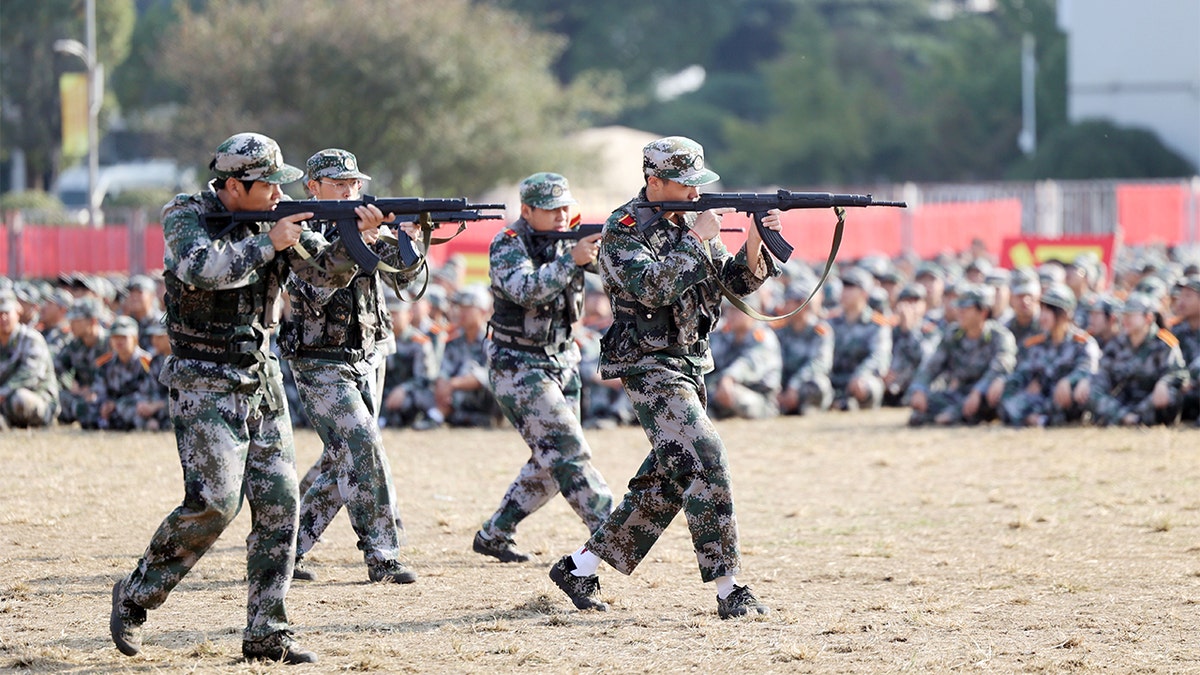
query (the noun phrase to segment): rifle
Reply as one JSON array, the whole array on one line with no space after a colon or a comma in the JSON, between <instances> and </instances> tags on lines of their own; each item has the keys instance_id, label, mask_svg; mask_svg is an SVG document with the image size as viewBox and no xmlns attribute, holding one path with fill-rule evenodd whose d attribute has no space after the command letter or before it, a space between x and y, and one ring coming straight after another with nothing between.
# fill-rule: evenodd
<instances>
[{"instance_id":1,"label":"rifle","mask_svg":"<svg viewBox=\"0 0 1200 675\"><path fill-rule=\"evenodd\" d=\"M774 257L782 262L787 262L794 249L778 232L764 228L761 222L767 211L774 209L784 211L800 208L832 208L882 206L906 208L907 204L902 201L877 201L871 195L794 192L780 189L777 193L703 193L695 201L639 201L632 205L637 208L647 208L658 209L654 217L638 224L643 228L669 212L702 211L718 208L732 208L743 213L751 214L763 243Z\"/></svg>"},{"instance_id":2,"label":"rifle","mask_svg":"<svg viewBox=\"0 0 1200 675\"><path fill-rule=\"evenodd\" d=\"M335 222L340 237L352 259L369 275L378 268L387 272L401 271L380 261L379 257L363 242L357 227L356 207L374 203L384 214L393 213L397 218L388 224L399 222L419 222L425 235L425 247L430 243L429 234L438 222L472 222L482 220L503 219L502 215L482 214L482 210L505 210L506 204L473 204L464 199L380 198L364 194L360 200L295 200L279 202L272 211L246 211L203 214L204 224L229 224L213 238L220 238L241 223L274 221L298 213L313 212L312 220ZM399 231L396 235L399 254L406 268L414 268L422 258L413 248L412 241L405 232Z\"/></svg>"}]
</instances>

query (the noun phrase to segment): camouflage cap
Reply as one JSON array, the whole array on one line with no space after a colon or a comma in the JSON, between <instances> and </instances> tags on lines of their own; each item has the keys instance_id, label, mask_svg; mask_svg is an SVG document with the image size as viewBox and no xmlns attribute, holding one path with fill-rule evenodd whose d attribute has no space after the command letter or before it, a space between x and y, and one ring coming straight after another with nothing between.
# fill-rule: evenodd
<instances>
[{"instance_id":1,"label":"camouflage cap","mask_svg":"<svg viewBox=\"0 0 1200 675\"><path fill-rule=\"evenodd\" d=\"M962 288L955 300L956 307L960 308L973 307L981 309L985 309L989 308L993 305L995 298L995 291L993 287L987 285L977 284L969 284Z\"/></svg>"},{"instance_id":2,"label":"camouflage cap","mask_svg":"<svg viewBox=\"0 0 1200 675\"><path fill-rule=\"evenodd\" d=\"M921 277L930 276L944 281L946 277L945 272L941 266L935 262L922 262L917 268L914 275L914 279L920 279Z\"/></svg>"},{"instance_id":3,"label":"camouflage cap","mask_svg":"<svg viewBox=\"0 0 1200 675\"><path fill-rule=\"evenodd\" d=\"M1009 283L1009 274L1003 269L994 268L985 274L984 284L994 287L1007 287Z\"/></svg>"},{"instance_id":4,"label":"camouflage cap","mask_svg":"<svg viewBox=\"0 0 1200 675\"><path fill-rule=\"evenodd\" d=\"M787 285L784 292L784 300L791 301L801 302L808 299L812 294L816 283L806 278L794 280Z\"/></svg>"},{"instance_id":5,"label":"camouflage cap","mask_svg":"<svg viewBox=\"0 0 1200 675\"><path fill-rule=\"evenodd\" d=\"M161 335L166 335L168 334L166 326L160 321L154 321L149 323L148 323L142 332L148 336Z\"/></svg>"},{"instance_id":6,"label":"camouflage cap","mask_svg":"<svg viewBox=\"0 0 1200 675\"><path fill-rule=\"evenodd\" d=\"M1029 268L1014 269L1011 275L1011 286L1013 295L1040 295L1042 288L1042 284L1036 272Z\"/></svg>"},{"instance_id":7,"label":"camouflage cap","mask_svg":"<svg viewBox=\"0 0 1200 675\"><path fill-rule=\"evenodd\" d=\"M927 293L926 288L921 284L907 284L900 292L897 297L897 301L918 300L922 300L926 299Z\"/></svg>"},{"instance_id":8,"label":"camouflage cap","mask_svg":"<svg viewBox=\"0 0 1200 675\"><path fill-rule=\"evenodd\" d=\"M852 267L843 271L840 276L843 286L856 286L869 292L874 288L875 280L873 276L865 270L857 267Z\"/></svg>"},{"instance_id":9,"label":"camouflage cap","mask_svg":"<svg viewBox=\"0 0 1200 675\"><path fill-rule=\"evenodd\" d=\"M104 307L98 298L92 297L80 297L75 300L68 311L67 319L100 319L104 314Z\"/></svg>"},{"instance_id":10,"label":"camouflage cap","mask_svg":"<svg viewBox=\"0 0 1200 675\"><path fill-rule=\"evenodd\" d=\"M61 289L54 289L49 293L44 296L43 305L50 303L57 305L64 308L69 309L73 303L75 298L68 290Z\"/></svg>"},{"instance_id":11,"label":"camouflage cap","mask_svg":"<svg viewBox=\"0 0 1200 675\"><path fill-rule=\"evenodd\" d=\"M110 331L110 335L138 336L139 328L137 321L129 316L123 315L117 317L113 322Z\"/></svg>"},{"instance_id":12,"label":"camouflage cap","mask_svg":"<svg viewBox=\"0 0 1200 675\"><path fill-rule=\"evenodd\" d=\"M1181 276L1176 283L1176 287L1189 289L1200 294L1200 275L1191 275L1189 276Z\"/></svg>"},{"instance_id":13,"label":"camouflage cap","mask_svg":"<svg viewBox=\"0 0 1200 675\"><path fill-rule=\"evenodd\" d=\"M703 147L694 140L680 136L671 136L651 142L643 148L643 167L644 175L667 179L688 186L702 186L718 181L719 175L705 167Z\"/></svg>"},{"instance_id":14,"label":"camouflage cap","mask_svg":"<svg viewBox=\"0 0 1200 675\"><path fill-rule=\"evenodd\" d=\"M1060 283L1065 282L1066 278L1065 268L1059 261L1048 261L1037 267L1037 272L1039 279L1044 285L1048 285L1052 283Z\"/></svg>"},{"instance_id":15,"label":"camouflage cap","mask_svg":"<svg viewBox=\"0 0 1200 675\"><path fill-rule=\"evenodd\" d=\"M5 288L4 290L0 290L0 312L20 312L20 305L14 292Z\"/></svg>"},{"instance_id":16,"label":"camouflage cap","mask_svg":"<svg viewBox=\"0 0 1200 675\"><path fill-rule=\"evenodd\" d=\"M1145 277L1138 282L1133 290L1134 293L1141 293L1151 295L1156 297L1160 297L1168 292L1168 285L1161 277L1151 275Z\"/></svg>"},{"instance_id":17,"label":"camouflage cap","mask_svg":"<svg viewBox=\"0 0 1200 675\"><path fill-rule=\"evenodd\" d=\"M345 150L334 148L318 151L306 161L307 179L312 180L317 180L321 178L337 179L355 179L368 180L372 178L360 171L355 155Z\"/></svg>"},{"instance_id":18,"label":"camouflage cap","mask_svg":"<svg viewBox=\"0 0 1200 675\"><path fill-rule=\"evenodd\" d=\"M1043 287L1040 299L1041 304L1062 309L1069 313L1075 310L1077 303L1077 299L1073 291L1065 283L1059 282L1053 282Z\"/></svg>"},{"instance_id":19,"label":"camouflage cap","mask_svg":"<svg viewBox=\"0 0 1200 675\"><path fill-rule=\"evenodd\" d=\"M519 185L520 203L539 209L556 209L578 203L571 194L568 180L560 174L548 172L540 172L527 177Z\"/></svg>"},{"instance_id":20,"label":"camouflage cap","mask_svg":"<svg viewBox=\"0 0 1200 675\"><path fill-rule=\"evenodd\" d=\"M284 163L279 145L271 138L258 133L244 132L230 137L218 146L210 163L210 170L220 179L232 178L248 181L260 181L273 184L281 184L293 182L300 179L305 174L299 169Z\"/></svg>"},{"instance_id":21,"label":"camouflage cap","mask_svg":"<svg viewBox=\"0 0 1200 675\"><path fill-rule=\"evenodd\" d=\"M458 291L453 295L452 304L460 306L473 307L484 309L491 307L491 295L489 289L481 285L476 284L464 288Z\"/></svg>"},{"instance_id":22,"label":"camouflage cap","mask_svg":"<svg viewBox=\"0 0 1200 675\"><path fill-rule=\"evenodd\" d=\"M127 283L126 288L127 291L137 290L148 293L154 293L157 289L157 284L153 279L148 276L139 274L131 277Z\"/></svg>"},{"instance_id":23,"label":"camouflage cap","mask_svg":"<svg viewBox=\"0 0 1200 675\"><path fill-rule=\"evenodd\" d=\"M1147 294L1141 293L1131 293L1125 300L1121 308L1122 313L1138 313L1143 314L1158 311L1159 305L1155 298Z\"/></svg>"}]
</instances>

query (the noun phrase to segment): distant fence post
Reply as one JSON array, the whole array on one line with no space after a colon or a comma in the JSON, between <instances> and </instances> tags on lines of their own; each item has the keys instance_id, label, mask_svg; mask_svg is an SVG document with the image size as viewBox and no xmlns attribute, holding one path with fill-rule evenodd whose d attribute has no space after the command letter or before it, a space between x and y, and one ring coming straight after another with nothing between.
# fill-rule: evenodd
<instances>
[{"instance_id":1,"label":"distant fence post","mask_svg":"<svg viewBox=\"0 0 1200 675\"><path fill-rule=\"evenodd\" d=\"M11 211L7 219L9 226L7 235L8 239L8 277L12 279L21 279L23 274L21 250L24 226L24 216L20 210Z\"/></svg>"},{"instance_id":2,"label":"distant fence post","mask_svg":"<svg viewBox=\"0 0 1200 675\"><path fill-rule=\"evenodd\" d=\"M144 274L146 270L145 257L146 212L144 208L136 208L130 210L127 230L129 239L128 243L129 249L129 275Z\"/></svg>"},{"instance_id":3,"label":"distant fence post","mask_svg":"<svg viewBox=\"0 0 1200 675\"><path fill-rule=\"evenodd\" d=\"M1200 204L1200 176L1193 176L1190 182L1190 188L1186 202L1187 213L1183 216L1186 224L1186 239L1189 244L1193 244L1200 240Z\"/></svg>"}]
</instances>

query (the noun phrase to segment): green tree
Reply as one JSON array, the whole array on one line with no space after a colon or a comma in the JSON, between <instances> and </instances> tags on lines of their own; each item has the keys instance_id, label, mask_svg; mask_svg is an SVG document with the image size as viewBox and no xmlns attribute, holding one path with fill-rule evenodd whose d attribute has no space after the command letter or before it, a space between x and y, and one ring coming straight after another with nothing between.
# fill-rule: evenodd
<instances>
[{"instance_id":1,"label":"green tree","mask_svg":"<svg viewBox=\"0 0 1200 675\"><path fill-rule=\"evenodd\" d=\"M614 99L601 81L580 81L564 89L548 70L562 47L561 39L538 33L512 13L462 0L346 0L336 3L306 5L302 12L289 0L261 0L251 13L240 0L212 0L204 12L184 11L160 58L163 70L183 86L186 100L173 127L182 153L201 164L220 140L239 131L258 130L280 140L289 162L301 162L312 152L332 145L352 150L373 177L376 192L416 190L422 194L475 193L542 167L559 167L568 161L560 139L579 125L583 113L602 109Z\"/></svg>"},{"instance_id":2,"label":"green tree","mask_svg":"<svg viewBox=\"0 0 1200 675\"><path fill-rule=\"evenodd\" d=\"M0 150L0 159L8 159L13 148L24 151L27 172L26 184L35 189L46 187L57 170L61 145L61 114L58 80L60 73L85 68L79 58L54 54L53 44L56 39L69 38L85 42L85 2L81 0L39 0L35 2L12 1L0 3L0 137L5 138ZM135 18L133 0L108 0L96 3L97 58L109 73L127 57L130 37Z\"/></svg>"},{"instance_id":3,"label":"green tree","mask_svg":"<svg viewBox=\"0 0 1200 675\"><path fill-rule=\"evenodd\" d=\"M1107 121L1092 120L1073 125L1060 126L1043 140L1034 156L1016 163L1009 172L1008 178L1023 180L1057 179L1150 178L1185 177L1195 175L1196 167L1178 154L1166 147L1154 133L1144 129L1123 128Z\"/></svg>"}]
</instances>

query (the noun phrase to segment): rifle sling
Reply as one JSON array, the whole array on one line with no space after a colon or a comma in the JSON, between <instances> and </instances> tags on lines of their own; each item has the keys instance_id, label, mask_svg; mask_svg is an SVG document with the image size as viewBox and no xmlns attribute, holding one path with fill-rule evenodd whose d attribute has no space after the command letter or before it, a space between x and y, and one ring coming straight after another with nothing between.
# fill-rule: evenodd
<instances>
[{"instance_id":1,"label":"rifle sling","mask_svg":"<svg viewBox=\"0 0 1200 675\"><path fill-rule=\"evenodd\" d=\"M805 301L792 311L780 316L769 316L755 310L729 289L720 279L719 275L714 273L713 277L718 287L727 300L737 308L749 316L759 321L772 322L783 320L791 317L803 309L821 290L832 269L843 237L845 212L844 208L834 206L834 211L837 216L837 221L831 243L830 251L821 276L813 290ZM711 255L707 240L704 244L706 253L711 263Z\"/></svg>"}]
</instances>

